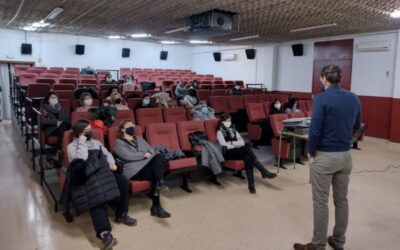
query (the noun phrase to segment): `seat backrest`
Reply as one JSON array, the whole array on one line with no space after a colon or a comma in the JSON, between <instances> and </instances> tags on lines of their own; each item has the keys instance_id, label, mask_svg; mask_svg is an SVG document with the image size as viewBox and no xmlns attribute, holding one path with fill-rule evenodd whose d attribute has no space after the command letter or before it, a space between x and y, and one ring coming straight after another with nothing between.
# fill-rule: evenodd
<instances>
[{"instance_id":1,"label":"seat backrest","mask_svg":"<svg viewBox=\"0 0 400 250\"><path fill-rule=\"evenodd\" d=\"M36 83L46 83L51 85L51 86L57 83L57 79L53 78L45 78L40 77L36 78Z\"/></svg>"},{"instance_id":2,"label":"seat backrest","mask_svg":"<svg viewBox=\"0 0 400 250\"><path fill-rule=\"evenodd\" d=\"M80 81L80 85L85 84L92 84L97 85L98 81L95 79L84 79L86 78L82 79L81 77Z\"/></svg>"},{"instance_id":3,"label":"seat backrest","mask_svg":"<svg viewBox=\"0 0 400 250\"><path fill-rule=\"evenodd\" d=\"M269 117L271 110L270 111L271 107L271 102L265 102L263 103L262 103L264 111L264 112L266 115L266 117Z\"/></svg>"},{"instance_id":4,"label":"seat backrest","mask_svg":"<svg viewBox=\"0 0 400 250\"><path fill-rule=\"evenodd\" d=\"M119 126L114 126L116 127L110 127L108 130L108 148L112 154L114 151L115 145L116 139L117 141ZM141 127L136 125L135 128L135 136L143 136L143 132Z\"/></svg>"},{"instance_id":5,"label":"seat backrest","mask_svg":"<svg viewBox=\"0 0 400 250\"><path fill-rule=\"evenodd\" d=\"M71 124L74 125L77 121L81 119L86 120L90 122L93 120L92 114L89 112L72 112L71 115Z\"/></svg>"},{"instance_id":6,"label":"seat backrest","mask_svg":"<svg viewBox=\"0 0 400 250\"><path fill-rule=\"evenodd\" d=\"M304 111L305 118L306 117L312 117L312 111Z\"/></svg>"},{"instance_id":7,"label":"seat backrest","mask_svg":"<svg viewBox=\"0 0 400 250\"><path fill-rule=\"evenodd\" d=\"M41 73L40 76L40 78L50 78L54 79L59 78L59 75L58 74L46 73Z\"/></svg>"},{"instance_id":8,"label":"seat backrest","mask_svg":"<svg viewBox=\"0 0 400 250\"><path fill-rule=\"evenodd\" d=\"M246 105L246 109L249 121L252 122L258 121L258 120L262 119L266 119L267 117L266 112L265 114L264 108L262 103L249 103Z\"/></svg>"},{"instance_id":9,"label":"seat backrest","mask_svg":"<svg viewBox=\"0 0 400 250\"><path fill-rule=\"evenodd\" d=\"M78 79L78 74L70 74L64 73L60 75L60 78L69 78Z\"/></svg>"},{"instance_id":10,"label":"seat backrest","mask_svg":"<svg viewBox=\"0 0 400 250\"><path fill-rule=\"evenodd\" d=\"M214 78L213 85L222 85L225 83L221 80L215 80Z\"/></svg>"},{"instance_id":11,"label":"seat backrest","mask_svg":"<svg viewBox=\"0 0 400 250\"><path fill-rule=\"evenodd\" d=\"M74 91L68 90L54 90L54 91L59 98L62 99L66 99L70 100L71 103L74 97Z\"/></svg>"},{"instance_id":12,"label":"seat backrest","mask_svg":"<svg viewBox=\"0 0 400 250\"><path fill-rule=\"evenodd\" d=\"M176 129L176 124L172 123L152 123L154 124L149 124L147 125L146 134L146 138L148 142L151 146L160 145L167 147L172 150L176 150L180 148L179 145L178 137Z\"/></svg>"},{"instance_id":13,"label":"seat backrest","mask_svg":"<svg viewBox=\"0 0 400 250\"><path fill-rule=\"evenodd\" d=\"M111 84L102 84L98 85L100 86L99 88L100 92L105 91L109 91L109 89L111 89L113 87L118 87L117 85Z\"/></svg>"},{"instance_id":14,"label":"seat backrest","mask_svg":"<svg viewBox=\"0 0 400 250\"><path fill-rule=\"evenodd\" d=\"M286 114L274 114L270 115L270 122L273 132L275 136L279 136L281 131L283 127L283 120L287 119L290 117Z\"/></svg>"},{"instance_id":15,"label":"seat backrest","mask_svg":"<svg viewBox=\"0 0 400 250\"><path fill-rule=\"evenodd\" d=\"M67 149L68 145L73 141L73 134L72 130L71 130L64 132L63 143L63 151L65 152L63 155L63 160L64 166L67 166L69 162L68 163L68 158ZM91 129L92 133L92 138L99 141L100 143L104 145L104 135L102 130L100 129L95 129L93 128Z\"/></svg>"},{"instance_id":16,"label":"seat backrest","mask_svg":"<svg viewBox=\"0 0 400 250\"><path fill-rule=\"evenodd\" d=\"M204 122L202 121L184 121L178 123L177 126L178 135L180 144L182 150L187 151L191 151L192 147L190 141L188 137L189 134L198 131L205 132Z\"/></svg>"},{"instance_id":17,"label":"seat backrest","mask_svg":"<svg viewBox=\"0 0 400 250\"><path fill-rule=\"evenodd\" d=\"M36 82L36 77L37 79L39 75L36 73L23 73L19 75L19 82L22 84L32 84Z\"/></svg>"},{"instance_id":18,"label":"seat backrest","mask_svg":"<svg viewBox=\"0 0 400 250\"><path fill-rule=\"evenodd\" d=\"M136 91L126 91L124 95L125 99L136 98L141 98L142 94L143 96L143 91L139 91L135 90Z\"/></svg>"},{"instance_id":19,"label":"seat backrest","mask_svg":"<svg viewBox=\"0 0 400 250\"><path fill-rule=\"evenodd\" d=\"M52 86L53 90L68 90L73 91L75 90L75 86L72 84L55 84Z\"/></svg>"},{"instance_id":20,"label":"seat backrest","mask_svg":"<svg viewBox=\"0 0 400 250\"><path fill-rule=\"evenodd\" d=\"M97 81L95 75L89 74L80 74L79 77L81 79L93 79Z\"/></svg>"},{"instance_id":21,"label":"seat backrest","mask_svg":"<svg viewBox=\"0 0 400 250\"><path fill-rule=\"evenodd\" d=\"M183 107L175 107L171 108L166 108L162 110L163 112L163 114L164 122L169 123L177 123L183 121L187 121L188 119L186 112L186 109Z\"/></svg>"},{"instance_id":22,"label":"seat backrest","mask_svg":"<svg viewBox=\"0 0 400 250\"><path fill-rule=\"evenodd\" d=\"M226 96L226 94L227 94L225 89L213 89L211 92L211 96Z\"/></svg>"},{"instance_id":23,"label":"seat backrest","mask_svg":"<svg viewBox=\"0 0 400 250\"><path fill-rule=\"evenodd\" d=\"M80 101L81 100L73 99L72 102L72 110L74 110L74 111L79 107L81 106ZM97 99L93 99L93 101L92 106L97 107L100 105L100 101Z\"/></svg>"},{"instance_id":24,"label":"seat backrest","mask_svg":"<svg viewBox=\"0 0 400 250\"><path fill-rule=\"evenodd\" d=\"M70 84L76 86L78 83L78 79L70 78L60 78L59 81L60 84Z\"/></svg>"},{"instance_id":25,"label":"seat backrest","mask_svg":"<svg viewBox=\"0 0 400 250\"><path fill-rule=\"evenodd\" d=\"M258 94L256 95L258 99L259 104L260 103L263 103L271 101L270 100L270 98L268 94Z\"/></svg>"},{"instance_id":26,"label":"seat backrest","mask_svg":"<svg viewBox=\"0 0 400 250\"><path fill-rule=\"evenodd\" d=\"M228 108L227 99L225 96L211 96L210 99L210 106L214 109L215 113L217 113L228 112Z\"/></svg>"},{"instance_id":27,"label":"seat backrest","mask_svg":"<svg viewBox=\"0 0 400 250\"><path fill-rule=\"evenodd\" d=\"M244 105L242 96L228 96L227 98L229 110L233 112L237 112L240 109L244 109Z\"/></svg>"},{"instance_id":28,"label":"seat backrest","mask_svg":"<svg viewBox=\"0 0 400 250\"><path fill-rule=\"evenodd\" d=\"M219 120L217 119L211 119L213 120L209 120L205 121L205 129L207 136L208 140L211 142L216 143L217 141L217 129Z\"/></svg>"},{"instance_id":29,"label":"seat backrest","mask_svg":"<svg viewBox=\"0 0 400 250\"><path fill-rule=\"evenodd\" d=\"M127 105L129 108L130 109L134 111L135 109L136 111L136 108L141 101L141 99L139 98L129 98L131 99L127 99Z\"/></svg>"},{"instance_id":30,"label":"seat backrest","mask_svg":"<svg viewBox=\"0 0 400 250\"><path fill-rule=\"evenodd\" d=\"M307 102L307 111L312 111L313 109L313 101L311 100L307 100L306 104Z\"/></svg>"},{"instance_id":31,"label":"seat backrest","mask_svg":"<svg viewBox=\"0 0 400 250\"><path fill-rule=\"evenodd\" d=\"M256 95L243 95L243 101L245 106L250 103L257 103L258 101L258 99Z\"/></svg>"},{"instance_id":32,"label":"seat backrest","mask_svg":"<svg viewBox=\"0 0 400 250\"><path fill-rule=\"evenodd\" d=\"M298 109L300 109L302 111L307 111L308 109L307 104L307 100L299 100L297 101L298 105Z\"/></svg>"},{"instance_id":33,"label":"seat backrest","mask_svg":"<svg viewBox=\"0 0 400 250\"><path fill-rule=\"evenodd\" d=\"M154 123L163 123L162 110L159 108L147 108L145 109L137 109L136 112L136 118L137 124L143 128L145 131L146 129L146 125Z\"/></svg>"},{"instance_id":34,"label":"seat backrest","mask_svg":"<svg viewBox=\"0 0 400 250\"><path fill-rule=\"evenodd\" d=\"M217 84L219 85L212 85L212 89L215 90L224 90L225 92L225 85L221 84L222 85Z\"/></svg>"},{"instance_id":35,"label":"seat backrest","mask_svg":"<svg viewBox=\"0 0 400 250\"><path fill-rule=\"evenodd\" d=\"M289 118L301 118L305 117L304 113L302 112L293 112L288 114L289 116Z\"/></svg>"},{"instance_id":36,"label":"seat backrest","mask_svg":"<svg viewBox=\"0 0 400 250\"><path fill-rule=\"evenodd\" d=\"M29 84L27 88L27 96L30 97L44 97L50 92L51 88L50 84L46 83L38 83L34 84Z\"/></svg>"},{"instance_id":37,"label":"seat backrest","mask_svg":"<svg viewBox=\"0 0 400 250\"><path fill-rule=\"evenodd\" d=\"M131 120L135 125L135 119L133 110L118 110L115 118L117 120Z\"/></svg>"},{"instance_id":38,"label":"seat backrest","mask_svg":"<svg viewBox=\"0 0 400 250\"><path fill-rule=\"evenodd\" d=\"M210 90L200 89L198 90L197 91L197 96L199 101L205 101L209 102L210 100L211 92Z\"/></svg>"}]
</instances>

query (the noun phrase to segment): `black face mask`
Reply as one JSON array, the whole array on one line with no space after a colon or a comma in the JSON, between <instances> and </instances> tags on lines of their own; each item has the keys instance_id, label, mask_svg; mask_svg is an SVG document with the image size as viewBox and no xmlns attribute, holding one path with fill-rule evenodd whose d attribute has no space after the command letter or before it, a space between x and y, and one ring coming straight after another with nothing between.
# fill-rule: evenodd
<instances>
[{"instance_id":1,"label":"black face mask","mask_svg":"<svg viewBox=\"0 0 400 250\"><path fill-rule=\"evenodd\" d=\"M131 136L135 135L135 127L128 127L128 129L127 127L125 131L126 133L127 134Z\"/></svg>"},{"instance_id":2,"label":"black face mask","mask_svg":"<svg viewBox=\"0 0 400 250\"><path fill-rule=\"evenodd\" d=\"M92 138L92 131L87 131L89 132L85 132L84 135L86 137L87 141L90 141Z\"/></svg>"},{"instance_id":3,"label":"black face mask","mask_svg":"<svg viewBox=\"0 0 400 250\"><path fill-rule=\"evenodd\" d=\"M121 101L123 101L119 98L115 100L116 105L117 104L121 104Z\"/></svg>"}]
</instances>

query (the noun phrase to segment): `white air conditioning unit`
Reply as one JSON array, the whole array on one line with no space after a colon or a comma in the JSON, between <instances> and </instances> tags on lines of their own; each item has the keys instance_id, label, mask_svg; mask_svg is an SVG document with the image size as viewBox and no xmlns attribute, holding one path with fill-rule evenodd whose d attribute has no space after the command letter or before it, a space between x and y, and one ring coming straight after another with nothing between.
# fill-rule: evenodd
<instances>
[{"instance_id":1,"label":"white air conditioning unit","mask_svg":"<svg viewBox=\"0 0 400 250\"><path fill-rule=\"evenodd\" d=\"M391 49L391 45L390 41L373 41L369 42L361 42L357 44L357 51L362 52L384 51L390 51Z\"/></svg>"},{"instance_id":2,"label":"white air conditioning unit","mask_svg":"<svg viewBox=\"0 0 400 250\"><path fill-rule=\"evenodd\" d=\"M222 54L222 60L225 61L237 61L238 59L238 55L236 54Z\"/></svg>"}]
</instances>

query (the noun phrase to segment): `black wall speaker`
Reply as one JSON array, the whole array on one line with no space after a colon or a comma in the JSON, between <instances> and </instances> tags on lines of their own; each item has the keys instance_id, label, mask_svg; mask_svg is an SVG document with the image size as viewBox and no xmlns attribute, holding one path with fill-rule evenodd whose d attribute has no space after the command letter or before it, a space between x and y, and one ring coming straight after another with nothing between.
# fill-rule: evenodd
<instances>
[{"instance_id":1,"label":"black wall speaker","mask_svg":"<svg viewBox=\"0 0 400 250\"><path fill-rule=\"evenodd\" d=\"M303 44L293 44L292 47L292 51L294 56L303 56Z\"/></svg>"},{"instance_id":2,"label":"black wall speaker","mask_svg":"<svg viewBox=\"0 0 400 250\"><path fill-rule=\"evenodd\" d=\"M247 59L251 59L249 60L255 59L256 55L256 50L254 49L247 49L245 50Z\"/></svg>"},{"instance_id":3,"label":"black wall speaker","mask_svg":"<svg viewBox=\"0 0 400 250\"><path fill-rule=\"evenodd\" d=\"M81 45L77 44L75 47L75 54L80 55L84 55L85 49L85 45Z\"/></svg>"},{"instance_id":4,"label":"black wall speaker","mask_svg":"<svg viewBox=\"0 0 400 250\"><path fill-rule=\"evenodd\" d=\"M32 54L32 44L24 43L22 43L21 46L21 54L25 55L29 55Z\"/></svg>"},{"instance_id":5,"label":"black wall speaker","mask_svg":"<svg viewBox=\"0 0 400 250\"><path fill-rule=\"evenodd\" d=\"M221 60L221 53L219 52L214 52L213 55L214 59L216 62L220 62Z\"/></svg>"},{"instance_id":6,"label":"black wall speaker","mask_svg":"<svg viewBox=\"0 0 400 250\"><path fill-rule=\"evenodd\" d=\"M168 51L161 51L160 54L160 59L163 60L167 60L168 55Z\"/></svg>"},{"instance_id":7,"label":"black wall speaker","mask_svg":"<svg viewBox=\"0 0 400 250\"><path fill-rule=\"evenodd\" d=\"M129 58L130 56L130 49L128 48L123 48L122 51L122 57L125 58Z\"/></svg>"}]
</instances>

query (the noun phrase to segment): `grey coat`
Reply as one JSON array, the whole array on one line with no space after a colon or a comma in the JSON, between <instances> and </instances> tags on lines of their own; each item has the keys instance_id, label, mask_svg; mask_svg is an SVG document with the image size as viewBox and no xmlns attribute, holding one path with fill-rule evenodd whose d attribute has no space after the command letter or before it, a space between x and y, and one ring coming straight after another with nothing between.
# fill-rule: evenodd
<instances>
[{"instance_id":1,"label":"grey coat","mask_svg":"<svg viewBox=\"0 0 400 250\"><path fill-rule=\"evenodd\" d=\"M117 139L115 144L114 153L123 163L123 175L129 180L134 176L154 157L155 153L154 149L142 138L144 137L136 136L137 143L137 147L134 143L121 139ZM153 155L149 158L145 158L144 155L147 151Z\"/></svg>"},{"instance_id":2,"label":"grey coat","mask_svg":"<svg viewBox=\"0 0 400 250\"><path fill-rule=\"evenodd\" d=\"M41 123L44 125L45 131L46 136L50 135L56 128L57 130L57 125L58 121L65 122L69 122L69 117L61 106L62 105L58 104L54 107L49 104L44 104L42 109L41 110L42 115L41 118Z\"/></svg>"},{"instance_id":3,"label":"grey coat","mask_svg":"<svg viewBox=\"0 0 400 250\"><path fill-rule=\"evenodd\" d=\"M215 144L208 141L203 140L201 143L202 143L201 161L201 165L210 168L214 175L216 175L222 172L222 168L220 163L224 162L225 160L222 154L222 150L220 145L219 144Z\"/></svg>"}]
</instances>

